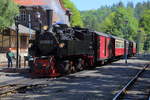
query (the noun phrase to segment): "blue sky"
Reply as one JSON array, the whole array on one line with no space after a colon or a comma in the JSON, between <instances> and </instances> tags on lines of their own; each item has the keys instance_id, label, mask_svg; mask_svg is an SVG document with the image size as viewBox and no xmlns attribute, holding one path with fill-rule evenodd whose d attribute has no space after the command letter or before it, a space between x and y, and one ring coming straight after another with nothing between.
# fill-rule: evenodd
<instances>
[{"instance_id":1,"label":"blue sky","mask_svg":"<svg viewBox=\"0 0 150 100\"><path fill-rule=\"evenodd\" d=\"M100 8L100 6L108 5L109 6L113 4L115 4L121 1L125 4L127 4L127 2L133 2L135 4L139 2L150 1L150 0L70 0L73 1L73 2L79 10L87 10Z\"/></svg>"}]
</instances>

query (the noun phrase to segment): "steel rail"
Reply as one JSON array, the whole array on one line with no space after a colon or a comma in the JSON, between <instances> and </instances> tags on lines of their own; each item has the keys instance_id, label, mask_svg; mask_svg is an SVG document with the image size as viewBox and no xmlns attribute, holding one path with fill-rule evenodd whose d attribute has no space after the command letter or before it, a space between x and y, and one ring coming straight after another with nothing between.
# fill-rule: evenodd
<instances>
[{"instance_id":1,"label":"steel rail","mask_svg":"<svg viewBox=\"0 0 150 100\"><path fill-rule=\"evenodd\" d=\"M24 79L26 80L22 80L16 83L1 85L0 86L0 97L7 95L9 93L14 93L20 90L25 89L29 87L31 87L42 86L42 87L47 85L47 83L48 85L47 80L43 79L45 80L38 80L40 81L34 80L28 80ZM32 84L27 84L30 83Z\"/></svg>"},{"instance_id":2,"label":"steel rail","mask_svg":"<svg viewBox=\"0 0 150 100\"><path fill-rule=\"evenodd\" d=\"M27 91L25 90L29 88L40 87L44 87L48 85L46 84L29 84L31 85L25 84L13 84L11 85L5 85L0 87L0 89L2 89L8 87L8 88L12 86L12 88L7 90L1 91L0 93L0 97L5 96L9 93L15 93L22 90Z\"/></svg>"},{"instance_id":3,"label":"steel rail","mask_svg":"<svg viewBox=\"0 0 150 100\"><path fill-rule=\"evenodd\" d=\"M6 85L0 86L0 89L3 88L10 86L16 86L13 84L9 84L11 85Z\"/></svg>"},{"instance_id":4,"label":"steel rail","mask_svg":"<svg viewBox=\"0 0 150 100\"><path fill-rule=\"evenodd\" d=\"M15 89L16 91L18 87L17 86L19 85L15 84L9 84L11 85L6 85L0 86L1 93L0 91L0 97L9 93L11 93L15 92Z\"/></svg>"},{"instance_id":5,"label":"steel rail","mask_svg":"<svg viewBox=\"0 0 150 100\"><path fill-rule=\"evenodd\" d=\"M149 65L150 64L146 64L143 69L136 74L127 84L127 85L124 86L123 89L118 92L112 100L117 100L121 99L122 96L126 94L127 89L131 86L133 85L131 84L134 84L138 78L145 70Z\"/></svg>"}]
</instances>

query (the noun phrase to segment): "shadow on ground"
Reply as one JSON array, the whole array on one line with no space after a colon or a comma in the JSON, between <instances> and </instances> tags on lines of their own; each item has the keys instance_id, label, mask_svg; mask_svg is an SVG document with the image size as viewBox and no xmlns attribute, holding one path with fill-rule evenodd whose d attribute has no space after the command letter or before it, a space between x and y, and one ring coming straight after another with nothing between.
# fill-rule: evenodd
<instances>
[{"instance_id":1,"label":"shadow on ground","mask_svg":"<svg viewBox=\"0 0 150 100\"><path fill-rule=\"evenodd\" d=\"M11 99L15 99L24 100L28 99L39 100L85 100L112 100L112 99L119 89L120 90L143 66L143 63L140 63L145 61L145 60L149 61L150 59L149 57L144 57L142 60L142 56L141 58L132 58L128 64L129 65L123 64L123 63L119 61L106 66L98 67L94 70L84 71L70 75L53 80L47 81L48 85L47 87L33 90L31 91L26 91L26 93L24 94L17 94L11 97ZM145 82L149 82L150 81L144 80ZM139 59L142 62L138 62Z\"/></svg>"}]
</instances>

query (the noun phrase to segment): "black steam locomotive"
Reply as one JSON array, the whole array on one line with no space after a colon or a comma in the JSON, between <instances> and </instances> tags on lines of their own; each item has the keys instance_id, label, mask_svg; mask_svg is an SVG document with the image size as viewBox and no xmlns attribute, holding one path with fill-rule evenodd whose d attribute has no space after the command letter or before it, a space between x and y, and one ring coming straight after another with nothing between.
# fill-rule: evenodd
<instances>
[{"instance_id":1,"label":"black steam locomotive","mask_svg":"<svg viewBox=\"0 0 150 100\"><path fill-rule=\"evenodd\" d=\"M91 30L77 27L72 28L67 26L63 24L56 24L51 28L53 29L45 30L42 32L37 31L36 34L34 42L32 44L31 48L29 48L29 53L34 59L34 61L31 67L32 67L33 74L34 73L41 75L52 76L57 76L57 75L69 73L78 71L84 69L84 66L85 62L86 62L88 66L94 66L93 60L95 59L93 58L94 52L94 35L92 31ZM88 61L85 61L85 58L88 58ZM92 62L90 61L91 59L92 61Z\"/></svg>"}]
</instances>

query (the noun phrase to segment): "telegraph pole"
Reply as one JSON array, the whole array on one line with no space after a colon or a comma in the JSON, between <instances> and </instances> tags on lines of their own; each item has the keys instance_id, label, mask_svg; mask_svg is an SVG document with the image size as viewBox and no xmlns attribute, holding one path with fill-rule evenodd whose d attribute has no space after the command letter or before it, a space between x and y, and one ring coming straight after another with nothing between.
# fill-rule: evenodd
<instances>
[{"instance_id":1,"label":"telegraph pole","mask_svg":"<svg viewBox=\"0 0 150 100\"><path fill-rule=\"evenodd\" d=\"M125 36L125 64L127 64L127 60L128 50L127 40L128 32L127 24L128 26L128 21L126 19L125 24L126 29Z\"/></svg>"},{"instance_id":2,"label":"telegraph pole","mask_svg":"<svg viewBox=\"0 0 150 100\"><path fill-rule=\"evenodd\" d=\"M18 70L19 66L19 24L18 17L15 18L16 34L16 44L17 42L16 51L16 67Z\"/></svg>"}]
</instances>

